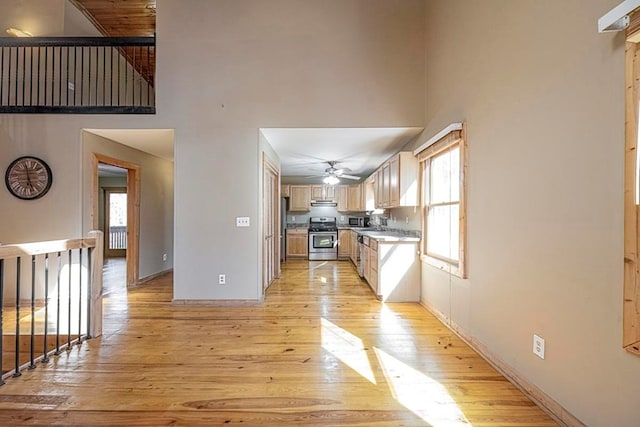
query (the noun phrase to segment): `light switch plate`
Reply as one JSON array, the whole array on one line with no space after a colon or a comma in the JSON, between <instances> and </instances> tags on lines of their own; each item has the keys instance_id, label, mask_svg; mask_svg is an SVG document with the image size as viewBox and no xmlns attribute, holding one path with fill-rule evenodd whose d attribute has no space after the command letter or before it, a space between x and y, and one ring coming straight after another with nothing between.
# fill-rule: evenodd
<instances>
[{"instance_id":1,"label":"light switch plate","mask_svg":"<svg viewBox=\"0 0 640 427\"><path fill-rule=\"evenodd\" d=\"M250 218L248 217L237 217L236 220L236 226L239 227L249 227L250 225Z\"/></svg>"}]
</instances>

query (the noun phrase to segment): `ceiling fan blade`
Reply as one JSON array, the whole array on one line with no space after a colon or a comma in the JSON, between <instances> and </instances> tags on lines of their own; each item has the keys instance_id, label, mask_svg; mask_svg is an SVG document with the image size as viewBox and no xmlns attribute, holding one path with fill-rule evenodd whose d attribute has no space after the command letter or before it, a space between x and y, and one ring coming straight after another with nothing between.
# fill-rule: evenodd
<instances>
[{"instance_id":1,"label":"ceiling fan blade","mask_svg":"<svg viewBox=\"0 0 640 427\"><path fill-rule=\"evenodd\" d=\"M361 178L357 176L349 175L341 174L343 175L339 175L339 178L344 178L354 180L360 180Z\"/></svg>"}]
</instances>

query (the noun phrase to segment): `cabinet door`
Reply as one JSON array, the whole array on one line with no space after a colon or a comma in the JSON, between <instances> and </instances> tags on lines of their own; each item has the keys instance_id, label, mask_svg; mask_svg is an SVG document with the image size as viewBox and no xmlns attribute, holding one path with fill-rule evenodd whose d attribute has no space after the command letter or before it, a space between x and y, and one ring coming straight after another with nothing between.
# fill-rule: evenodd
<instances>
[{"instance_id":1,"label":"cabinet door","mask_svg":"<svg viewBox=\"0 0 640 427\"><path fill-rule=\"evenodd\" d=\"M350 258L350 230L339 230L338 252L338 256L342 258Z\"/></svg>"},{"instance_id":2,"label":"cabinet door","mask_svg":"<svg viewBox=\"0 0 640 427\"><path fill-rule=\"evenodd\" d=\"M290 211L310 211L310 204L311 196L310 187L308 186L290 185Z\"/></svg>"},{"instance_id":3,"label":"cabinet door","mask_svg":"<svg viewBox=\"0 0 640 427\"><path fill-rule=\"evenodd\" d=\"M389 207L395 207L400 206L400 167L399 156L396 156L389 161Z\"/></svg>"},{"instance_id":4,"label":"cabinet door","mask_svg":"<svg viewBox=\"0 0 640 427\"><path fill-rule=\"evenodd\" d=\"M307 233L289 232L287 234L287 257L306 257L308 254L308 246Z\"/></svg>"},{"instance_id":5,"label":"cabinet door","mask_svg":"<svg viewBox=\"0 0 640 427\"><path fill-rule=\"evenodd\" d=\"M323 187L322 185L312 185L311 188L311 200L324 200Z\"/></svg>"},{"instance_id":6,"label":"cabinet door","mask_svg":"<svg viewBox=\"0 0 640 427\"><path fill-rule=\"evenodd\" d=\"M387 162L382 168L382 188L381 201L383 207L389 207L390 175L390 166Z\"/></svg>"},{"instance_id":7,"label":"cabinet door","mask_svg":"<svg viewBox=\"0 0 640 427\"><path fill-rule=\"evenodd\" d=\"M290 197L290 185L281 185L281 197Z\"/></svg>"},{"instance_id":8,"label":"cabinet door","mask_svg":"<svg viewBox=\"0 0 640 427\"><path fill-rule=\"evenodd\" d=\"M369 283L372 289L377 296L378 294L378 251L370 248L369 255Z\"/></svg>"},{"instance_id":9,"label":"cabinet door","mask_svg":"<svg viewBox=\"0 0 640 427\"><path fill-rule=\"evenodd\" d=\"M336 186L334 185L327 185L325 186L324 187L324 197L326 200L330 200L335 201L336 199Z\"/></svg>"},{"instance_id":10,"label":"cabinet door","mask_svg":"<svg viewBox=\"0 0 640 427\"><path fill-rule=\"evenodd\" d=\"M336 190L337 192L337 210L341 212L348 212L348 186L344 185L339 185Z\"/></svg>"},{"instance_id":11,"label":"cabinet door","mask_svg":"<svg viewBox=\"0 0 640 427\"><path fill-rule=\"evenodd\" d=\"M348 210L352 212L361 211L363 210L362 205L362 185L350 185L348 188Z\"/></svg>"}]
</instances>

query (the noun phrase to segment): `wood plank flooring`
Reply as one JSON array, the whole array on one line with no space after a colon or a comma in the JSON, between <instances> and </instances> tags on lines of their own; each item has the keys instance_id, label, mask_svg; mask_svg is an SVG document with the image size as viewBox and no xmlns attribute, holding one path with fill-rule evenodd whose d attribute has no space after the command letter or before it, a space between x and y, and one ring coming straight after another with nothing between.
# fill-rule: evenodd
<instances>
[{"instance_id":1,"label":"wood plank flooring","mask_svg":"<svg viewBox=\"0 0 640 427\"><path fill-rule=\"evenodd\" d=\"M0 425L159 426L163 425L330 426L552 426L556 423L418 304L380 304L347 262L317 262L297 261L284 264L283 275L268 290L265 304L245 307L189 307L172 305L172 276L163 276L129 292L110 285L105 301L104 335L75 347L32 371L24 371L22 377L9 379L0 389Z\"/></svg>"}]
</instances>

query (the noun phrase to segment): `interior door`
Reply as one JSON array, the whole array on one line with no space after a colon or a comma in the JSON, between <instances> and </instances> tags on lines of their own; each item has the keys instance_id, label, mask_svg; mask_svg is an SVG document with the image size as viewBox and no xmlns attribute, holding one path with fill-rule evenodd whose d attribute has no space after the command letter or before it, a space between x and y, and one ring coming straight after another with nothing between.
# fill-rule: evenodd
<instances>
[{"instance_id":1,"label":"interior door","mask_svg":"<svg viewBox=\"0 0 640 427\"><path fill-rule=\"evenodd\" d=\"M277 168L265 157L263 163L263 268L263 290L267 288L278 275L279 263L279 219L279 192L278 173Z\"/></svg>"}]
</instances>

